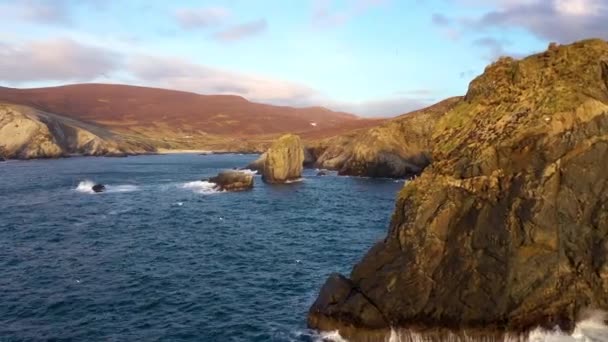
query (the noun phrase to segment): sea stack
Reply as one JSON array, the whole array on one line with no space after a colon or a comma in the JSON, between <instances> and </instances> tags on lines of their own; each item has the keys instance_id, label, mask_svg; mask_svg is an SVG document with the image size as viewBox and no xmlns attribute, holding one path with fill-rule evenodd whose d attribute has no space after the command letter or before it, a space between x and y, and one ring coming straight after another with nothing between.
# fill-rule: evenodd
<instances>
[{"instance_id":1,"label":"sea stack","mask_svg":"<svg viewBox=\"0 0 608 342\"><path fill-rule=\"evenodd\" d=\"M221 172L216 176L209 179L208 181L216 184L215 189L221 191L243 191L252 189L254 184L254 178L251 174L239 171L230 170Z\"/></svg>"},{"instance_id":2,"label":"sea stack","mask_svg":"<svg viewBox=\"0 0 608 342\"><path fill-rule=\"evenodd\" d=\"M296 135L291 134L287 134L275 141L265 155L262 173L262 178L265 183L284 183L295 180L300 179L302 174L304 158L304 153L300 138Z\"/></svg>"},{"instance_id":3,"label":"sea stack","mask_svg":"<svg viewBox=\"0 0 608 342\"><path fill-rule=\"evenodd\" d=\"M351 341L381 340L395 331L407 340L414 334L421 340L502 340L507 336L521 336L538 327L552 329L557 326L568 333L572 331L578 319L588 309L608 310L608 124L608 43L601 40L588 40L569 45L553 46L548 51L520 60L501 58L471 83L466 97L440 119L433 134L433 164L400 191L387 237L375 245L353 269L349 277L334 274L326 282L309 312L308 323L311 328L330 331L337 330Z\"/></svg>"}]
</instances>

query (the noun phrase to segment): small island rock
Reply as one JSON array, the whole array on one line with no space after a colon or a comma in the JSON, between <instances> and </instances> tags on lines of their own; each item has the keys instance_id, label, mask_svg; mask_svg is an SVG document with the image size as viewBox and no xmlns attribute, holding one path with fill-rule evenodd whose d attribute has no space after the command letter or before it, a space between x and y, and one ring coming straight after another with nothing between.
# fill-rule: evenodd
<instances>
[{"instance_id":1,"label":"small island rock","mask_svg":"<svg viewBox=\"0 0 608 342\"><path fill-rule=\"evenodd\" d=\"M289 134L281 137L273 143L269 150L265 154L264 164L262 172L262 179L268 183L283 183L301 178L304 159L304 153L302 144L300 138L296 135Z\"/></svg>"},{"instance_id":2,"label":"small island rock","mask_svg":"<svg viewBox=\"0 0 608 342\"><path fill-rule=\"evenodd\" d=\"M216 176L209 179L208 181L216 184L216 189L222 191L241 191L253 189L254 181L253 175L243 172L233 170L221 172Z\"/></svg>"}]
</instances>

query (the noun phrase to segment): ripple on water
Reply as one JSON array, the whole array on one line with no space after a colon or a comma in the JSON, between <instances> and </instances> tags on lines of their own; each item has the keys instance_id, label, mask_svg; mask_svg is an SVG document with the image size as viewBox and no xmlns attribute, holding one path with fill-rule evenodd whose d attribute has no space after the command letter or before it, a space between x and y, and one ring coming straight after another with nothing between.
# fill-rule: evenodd
<instances>
[{"instance_id":1,"label":"ripple on water","mask_svg":"<svg viewBox=\"0 0 608 342\"><path fill-rule=\"evenodd\" d=\"M337 271L346 273L371 245L385 234L400 184L389 181L360 180L355 178L315 177L314 170L306 171L305 181L286 186L272 187L257 180L253 191L209 196L211 185L197 180L215 175L221 170L246 165L257 156L224 155L220 156L171 155L122 158L77 158L8 164L0 168L0 188L11 194L10 198L0 194L0 207L10 209L3 212L0 224L0 292L3 296L0 311L0 341L48 339L107 340L238 341L314 341L320 336L306 329L306 313L328 274ZM88 179L107 185L107 193L95 194L89 192L93 182L80 184ZM19 165L18 173L11 165Z\"/></svg>"}]
</instances>

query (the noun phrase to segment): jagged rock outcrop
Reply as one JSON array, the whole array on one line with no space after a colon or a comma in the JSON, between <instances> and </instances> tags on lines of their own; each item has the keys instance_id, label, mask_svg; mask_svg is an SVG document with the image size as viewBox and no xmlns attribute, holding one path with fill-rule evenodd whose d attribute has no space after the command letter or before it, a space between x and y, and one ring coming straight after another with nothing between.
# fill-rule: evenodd
<instances>
[{"instance_id":1,"label":"jagged rock outcrop","mask_svg":"<svg viewBox=\"0 0 608 342\"><path fill-rule=\"evenodd\" d=\"M309 326L325 330L339 330L355 341L387 335L390 327L420 331L430 336L441 336L440 331L489 339L509 332L520 333L536 327L571 329L579 313L586 308L608 309L608 136L608 43L600 40L588 40L565 46L553 46L549 51L518 61L505 57L488 67L484 73L472 82L465 98L439 120L433 138L433 164L416 179L406 184L399 195L387 238L375 245L354 268L349 278L335 275L328 280L309 313Z\"/></svg>"},{"instance_id":2,"label":"jagged rock outcrop","mask_svg":"<svg viewBox=\"0 0 608 342\"><path fill-rule=\"evenodd\" d=\"M340 175L399 178L405 178L420 174L431 162L431 140L435 125L441 117L459 102L462 98L454 97L443 101L427 108L400 116L377 127L355 131L336 137L319 141L308 149L310 155L315 157L317 167L338 170Z\"/></svg>"},{"instance_id":3,"label":"jagged rock outcrop","mask_svg":"<svg viewBox=\"0 0 608 342\"><path fill-rule=\"evenodd\" d=\"M216 176L209 179L208 181L216 184L215 189L221 191L243 191L252 189L254 185L254 178L252 174L247 173L239 171L230 170L221 172Z\"/></svg>"},{"instance_id":4,"label":"jagged rock outcrop","mask_svg":"<svg viewBox=\"0 0 608 342\"><path fill-rule=\"evenodd\" d=\"M287 134L276 140L265 154L264 162L262 172L262 180L268 183L283 183L301 178L304 159L304 153L302 144L300 139L297 135Z\"/></svg>"},{"instance_id":5,"label":"jagged rock outcrop","mask_svg":"<svg viewBox=\"0 0 608 342\"><path fill-rule=\"evenodd\" d=\"M49 158L67 156L71 154L94 155L131 154L155 150L151 146L124 138L100 127L57 115L40 111L29 107L0 103L0 147L5 158L12 159Z\"/></svg>"},{"instance_id":6,"label":"jagged rock outcrop","mask_svg":"<svg viewBox=\"0 0 608 342\"><path fill-rule=\"evenodd\" d=\"M264 169L264 165L266 158L267 154L266 152L262 154L261 153L260 157L246 166L245 168L253 171L257 171L260 173L262 173Z\"/></svg>"}]
</instances>

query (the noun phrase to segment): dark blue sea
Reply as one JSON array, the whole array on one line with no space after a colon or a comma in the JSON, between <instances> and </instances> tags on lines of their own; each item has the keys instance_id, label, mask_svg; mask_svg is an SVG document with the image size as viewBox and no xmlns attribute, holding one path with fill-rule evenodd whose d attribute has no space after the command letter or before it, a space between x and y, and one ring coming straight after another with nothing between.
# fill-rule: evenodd
<instances>
[{"instance_id":1,"label":"dark blue sea","mask_svg":"<svg viewBox=\"0 0 608 342\"><path fill-rule=\"evenodd\" d=\"M221 170L244 166L258 156L252 155L176 155L117 158L73 158L53 160L11 161L0 164L0 341L315 341L319 335L306 329L306 314L325 279L332 272L348 273L369 247L386 234L396 195L404 183L384 180L330 176L318 177L315 170L306 170L303 181L287 185L265 185L257 175L254 190L240 193L217 193L199 179L217 174ZM96 182L107 184L107 193L93 194L89 187Z\"/></svg>"}]
</instances>

